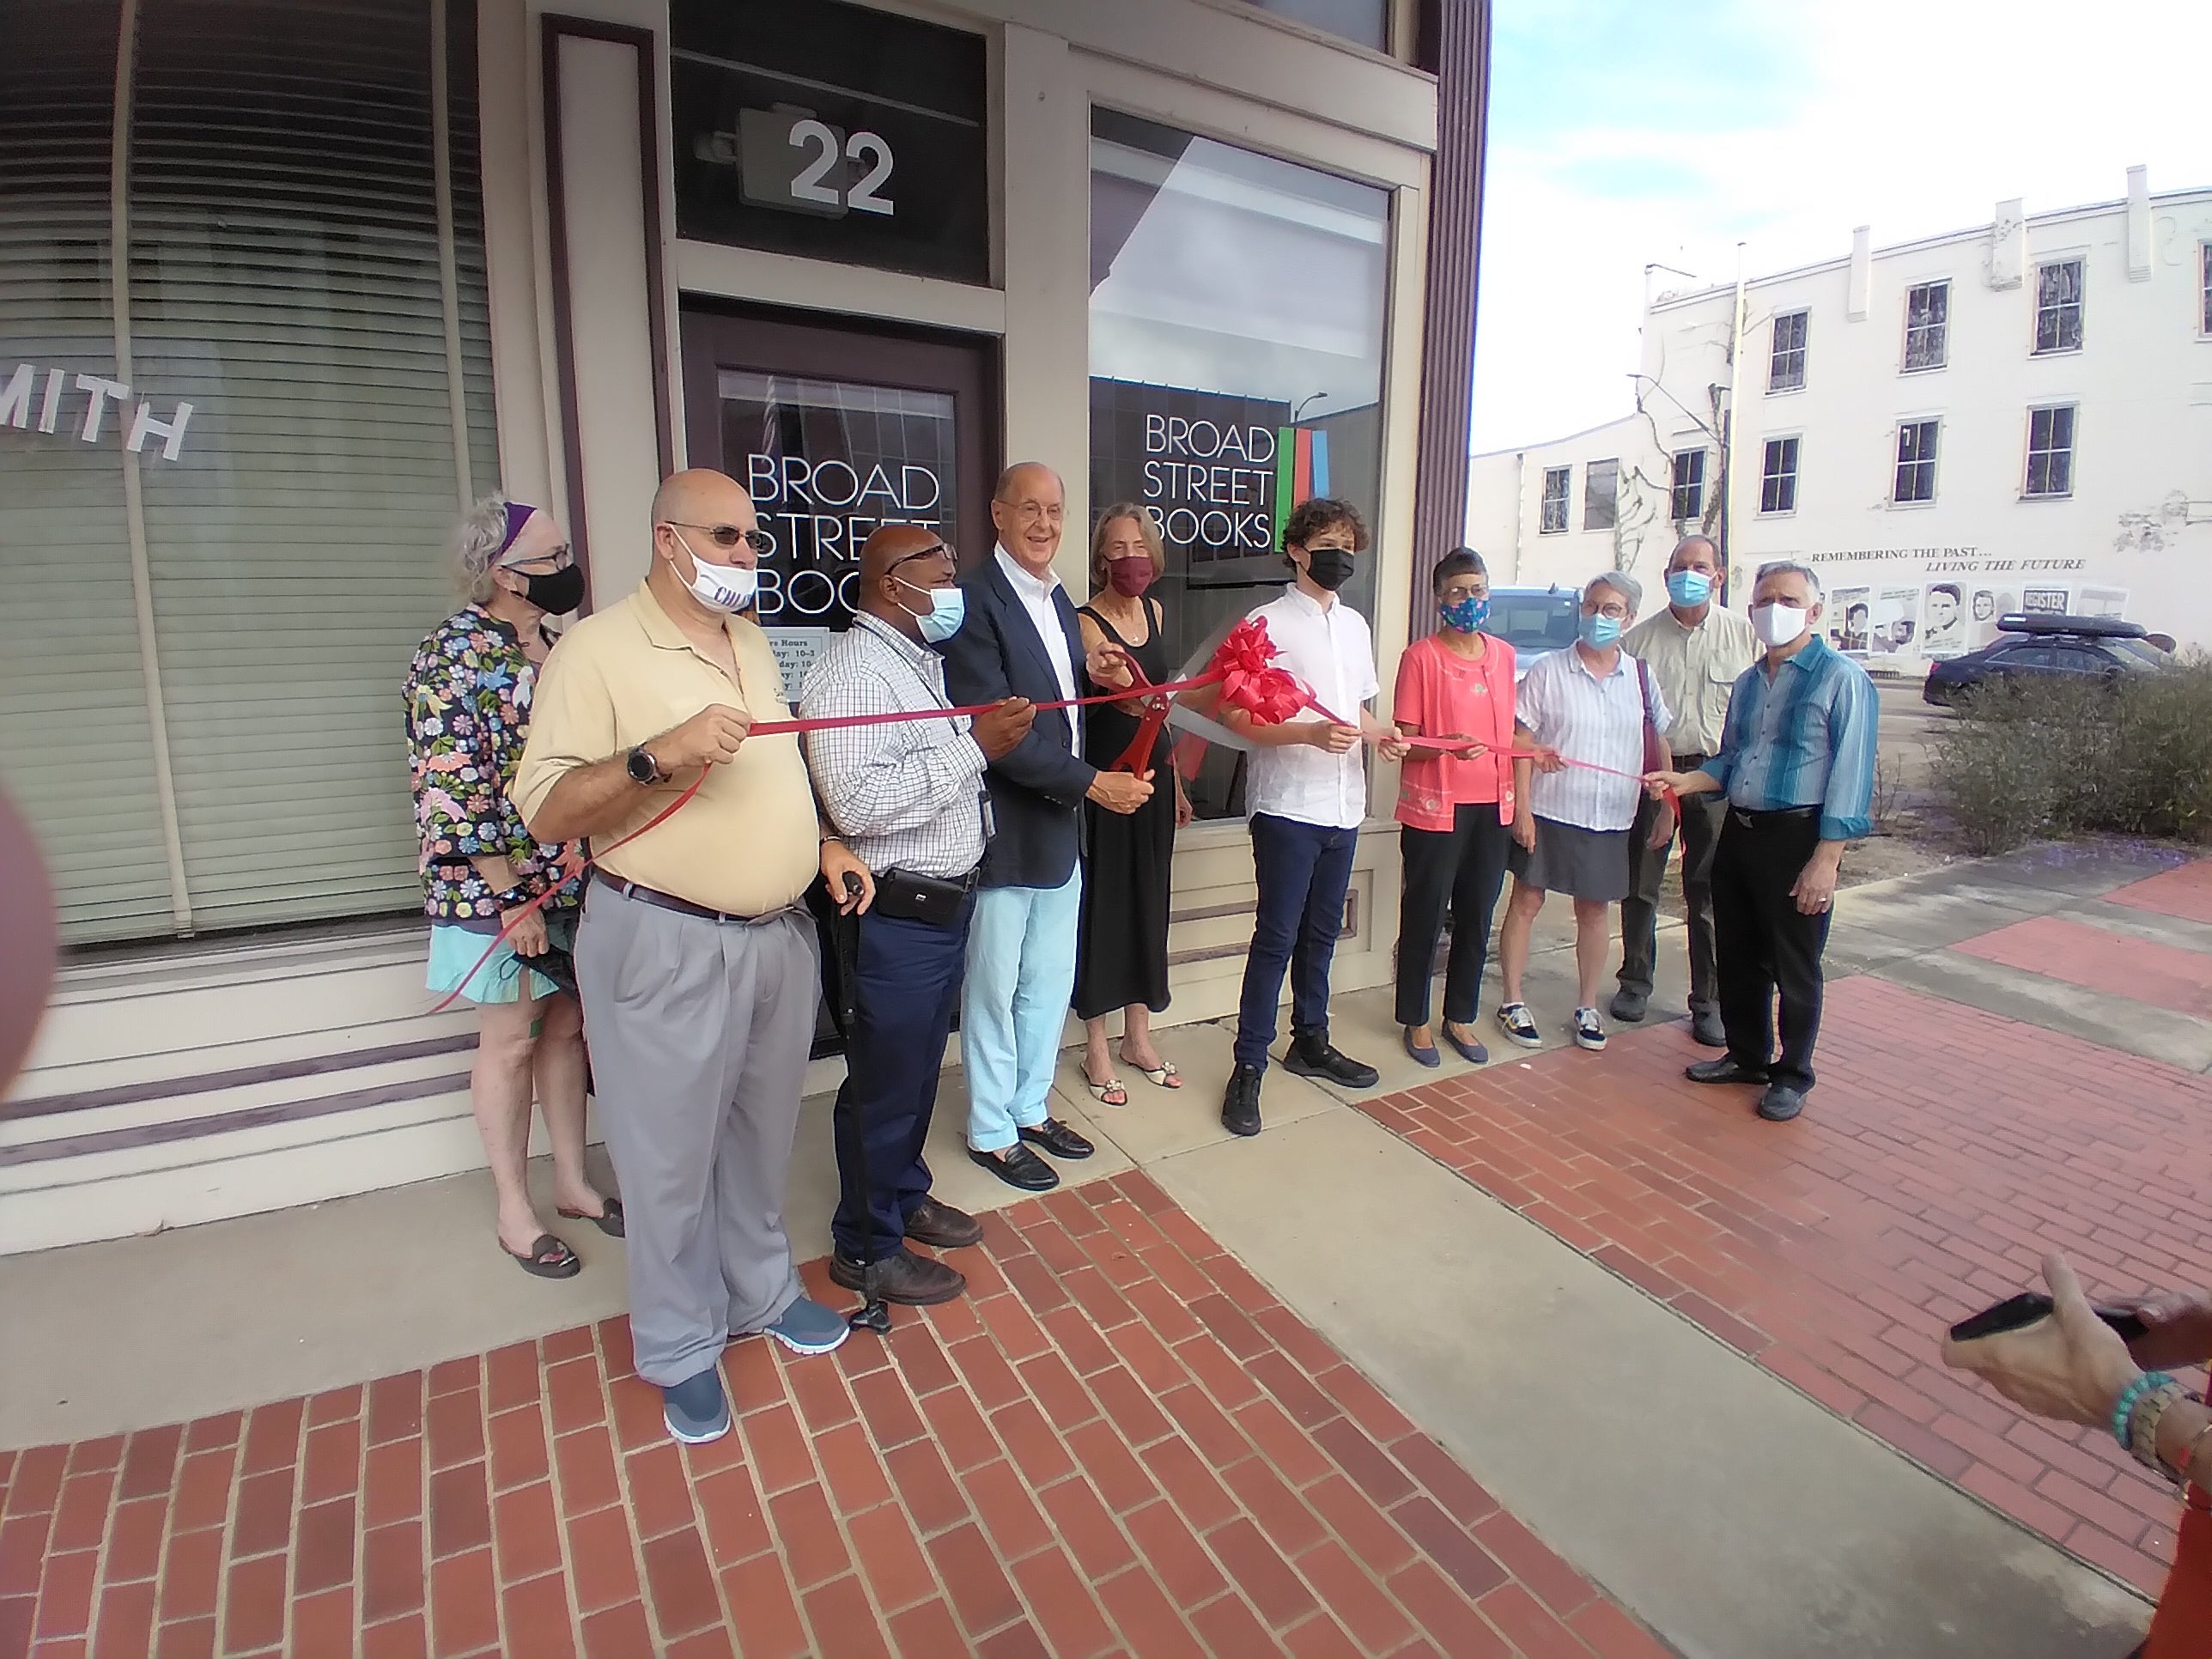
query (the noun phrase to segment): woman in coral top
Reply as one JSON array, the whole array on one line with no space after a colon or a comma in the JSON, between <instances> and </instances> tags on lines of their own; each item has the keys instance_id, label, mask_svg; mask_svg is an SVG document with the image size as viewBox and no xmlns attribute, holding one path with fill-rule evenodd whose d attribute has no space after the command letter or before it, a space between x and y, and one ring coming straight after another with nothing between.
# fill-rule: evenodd
<instances>
[{"instance_id":1,"label":"woman in coral top","mask_svg":"<svg viewBox=\"0 0 2212 1659\"><path fill-rule=\"evenodd\" d=\"M2184 1504L2174 1559L2146 1642L2130 1659L2199 1659L2212 1652L2212 1412L2202 1396L2159 1367L2200 1366L2212 1352L2212 1291L2104 1300L2097 1308L2137 1315L2144 1334L2126 1342L2094 1310L2067 1262L2054 1254L2044 1263L2053 1311L2030 1325L2002 1334L1943 1344L1944 1362L1981 1376L2012 1402L2037 1415L2106 1430L2132 1456L2180 1488Z\"/></svg>"},{"instance_id":2,"label":"woman in coral top","mask_svg":"<svg viewBox=\"0 0 2212 1659\"><path fill-rule=\"evenodd\" d=\"M1481 631L1488 613L1488 577L1479 555L1457 547L1438 562L1431 578L1442 623L1436 633L1410 646L1399 662L1391 717L1405 735L1467 738L1468 746L1456 750L1415 750L1403 761L1399 805L1403 880L1395 1002L1407 1052L1425 1066L1441 1064L1431 1024L1431 982L1438 935L1449 913L1452 932L1443 1000L1443 1040L1471 1063L1484 1063L1488 1053L1474 1030L1494 907L1502 884L1514 815L1515 652L1508 641Z\"/></svg>"}]
</instances>

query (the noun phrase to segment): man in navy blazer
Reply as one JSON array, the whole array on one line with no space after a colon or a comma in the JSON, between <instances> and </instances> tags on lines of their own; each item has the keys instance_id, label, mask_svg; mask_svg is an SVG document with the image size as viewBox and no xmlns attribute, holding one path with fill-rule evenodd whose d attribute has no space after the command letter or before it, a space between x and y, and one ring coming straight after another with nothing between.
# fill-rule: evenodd
<instances>
[{"instance_id":1,"label":"man in navy blazer","mask_svg":"<svg viewBox=\"0 0 2212 1659\"><path fill-rule=\"evenodd\" d=\"M970 1098L969 1149L975 1162L1024 1191L1053 1188L1060 1177L1030 1146L1073 1160L1090 1156L1092 1144L1048 1113L1058 1044L1073 988L1080 899L1083 801L1087 798L1115 812L1131 813L1151 795L1150 776L1100 771L1082 758L1082 710L1038 708L1030 733L1012 750L990 763L985 777L995 824L981 870L968 950L962 1006L963 1062ZM947 691L957 704L988 703L1018 696L1040 705L1130 684L1128 669L1106 648L1087 661L1073 606L1052 569L1064 519L1064 485L1052 469L1035 462L1013 465L1000 478L991 508L998 541L992 557L963 577L964 621L944 647Z\"/></svg>"}]
</instances>

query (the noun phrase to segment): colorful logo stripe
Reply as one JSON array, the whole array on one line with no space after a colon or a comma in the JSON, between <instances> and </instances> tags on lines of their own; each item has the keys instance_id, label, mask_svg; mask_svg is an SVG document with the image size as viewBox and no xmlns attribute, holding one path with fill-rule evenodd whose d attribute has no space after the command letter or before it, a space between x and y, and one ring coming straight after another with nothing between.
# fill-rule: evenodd
<instances>
[{"instance_id":1,"label":"colorful logo stripe","mask_svg":"<svg viewBox=\"0 0 2212 1659\"><path fill-rule=\"evenodd\" d=\"M1279 549L1290 514L1298 502L1330 494L1327 432L1316 428L1285 427L1277 429L1276 485L1273 519L1274 543Z\"/></svg>"}]
</instances>

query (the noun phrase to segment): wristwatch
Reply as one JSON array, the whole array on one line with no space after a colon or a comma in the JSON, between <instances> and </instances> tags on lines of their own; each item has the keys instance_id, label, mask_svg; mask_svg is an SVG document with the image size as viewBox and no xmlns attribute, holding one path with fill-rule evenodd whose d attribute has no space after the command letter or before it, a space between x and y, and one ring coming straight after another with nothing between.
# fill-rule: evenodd
<instances>
[{"instance_id":1,"label":"wristwatch","mask_svg":"<svg viewBox=\"0 0 2212 1659\"><path fill-rule=\"evenodd\" d=\"M641 744L630 749L626 755L626 769L630 779L641 786L649 786L665 781L668 777L646 747Z\"/></svg>"}]
</instances>

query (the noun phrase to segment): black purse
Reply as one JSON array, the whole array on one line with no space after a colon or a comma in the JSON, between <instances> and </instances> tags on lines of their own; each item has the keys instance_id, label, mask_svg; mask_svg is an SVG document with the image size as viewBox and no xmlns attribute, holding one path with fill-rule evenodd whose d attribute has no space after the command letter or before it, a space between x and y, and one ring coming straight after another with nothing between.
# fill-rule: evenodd
<instances>
[{"instance_id":1,"label":"black purse","mask_svg":"<svg viewBox=\"0 0 2212 1659\"><path fill-rule=\"evenodd\" d=\"M893 868L877 876L873 909L887 916L948 927L957 921L963 903L972 889L972 881L953 881L924 876Z\"/></svg>"}]
</instances>

